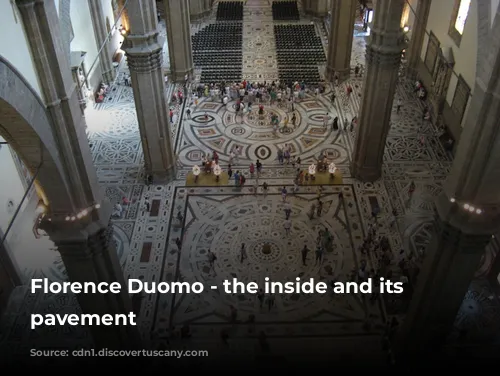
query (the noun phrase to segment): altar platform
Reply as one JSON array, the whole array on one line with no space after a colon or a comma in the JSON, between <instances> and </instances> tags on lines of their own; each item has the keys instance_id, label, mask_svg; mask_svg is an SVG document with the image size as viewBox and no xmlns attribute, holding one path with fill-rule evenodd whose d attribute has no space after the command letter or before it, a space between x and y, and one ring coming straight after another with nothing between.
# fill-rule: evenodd
<instances>
[{"instance_id":1,"label":"altar platform","mask_svg":"<svg viewBox=\"0 0 500 376\"><path fill-rule=\"evenodd\" d=\"M332 180L329 172L317 172L315 175L315 180L311 180L310 176L308 182L304 181L302 185L339 185L343 184L343 178L341 173L337 170L334 174L334 178ZM304 170L304 173L307 173L307 170Z\"/></svg>"},{"instance_id":2,"label":"altar platform","mask_svg":"<svg viewBox=\"0 0 500 376\"><path fill-rule=\"evenodd\" d=\"M219 181L216 181L216 176L212 173L201 173L199 174L197 182L195 182L195 176L192 172L188 172L186 179L186 186L224 186L229 185L229 178L227 172L222 172L219 177ZM234 180L233 183L234 185Z\"/></svg>"}]
</instances>

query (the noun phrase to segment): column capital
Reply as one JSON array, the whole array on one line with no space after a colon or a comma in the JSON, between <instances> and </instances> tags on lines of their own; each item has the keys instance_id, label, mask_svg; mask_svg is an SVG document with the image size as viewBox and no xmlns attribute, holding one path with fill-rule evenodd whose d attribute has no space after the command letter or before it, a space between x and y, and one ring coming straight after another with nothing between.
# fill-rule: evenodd
<instances>
[{"instance_id":1,"label":"column capital","mask_svg":"<svg viewBox=\"0 0 500 376\"><path fill-rule=\"evenodd\" d=\"M396 30L372 29L369 41L366 47L366 58L369 62L387 65L385 64L399 66L401 62L401 58L402 50L407 47L403 30L400 28Z\"/></svg>"},{"instance_id":2,"label":"column capital","mask_svg":"<svg viewBox=\"0 0 500 376\"><path fill-rule=\"evenodd\" d=\"M157 69L161 69L162 65L163 56L161 48L152 51L140 52L126 50L127 60L128 66L131 71L139 73L145 73L150 72Z\"/></svg>"},{"instance_id":3,"label":"column capital","mask_svg":"<svg viewBox=\"0 0 500 376\"><path fill-rule=\"evenodd\" d=\"M51 237L55 243L60 254L67 259L69 257L75 259L90 259L101 254L109 249L114 250L114 246L110 246L112 240L113 230L111 222L106 227L99 227L90 233L80 234L82 235L79 239L71 236L66 236L62 235L60 238L56 235Z\"/></svg>"},{"instance_id":4,"label":"column capital","mask_svg":"<svg viewBox=\"0 0 500 376\"><path fill-rule=\"evenodd\" d=\"M144 34L130 34L125 39L123 48L126 52L128 65L131 71L139 72L149 72L153 70L161 68L163 59L162 54L164 41L161 37L156 29L152 31Z\"/></svg>"},{"instance_id":5,"label":"column capital","mask_svg":"<svg viewBox=\"0 0 500 376\"><path fill-rule=\"evenodd\" d=\"M436 234L440 234L442 240L448 244L455 246L457 254L473 254L477 253L481 254L484 253L485 247L491 240L491 234L465 233L463 228L457 227L452 223L441 220L437 220L433 223L435 224Z\"/></svg>"},{"instance_id":6,"label":"column capital","mask_svg":"<svg viewBox=\"0 0 500 376\"><path fill-rule=\"evenodd\" d=\"M104 229L107 229L111 218L112 206L110 202L103 202L98 208L90 209L85 209L80 213L75 215L57 214L53 215L49 214L44 217L40 223L39 228L45 231L56 244L61 243L67 243L80 244L87 243L89 239L98 234Z\"/></svg>"},{"instance_id":7,"label":"column capital","mask_svg":"<svg viewBox=\"0 0 500 376\"><path fill-rule=\"evenodd\" d=\"M400 45L397 47L386 47L372 46L368 45L366 48L366 52L365 54L367 63L386 66L390 67L399 68L401 61L401 52L403 48L404 50L404 45Z\"/></svg>"}]
</instances>

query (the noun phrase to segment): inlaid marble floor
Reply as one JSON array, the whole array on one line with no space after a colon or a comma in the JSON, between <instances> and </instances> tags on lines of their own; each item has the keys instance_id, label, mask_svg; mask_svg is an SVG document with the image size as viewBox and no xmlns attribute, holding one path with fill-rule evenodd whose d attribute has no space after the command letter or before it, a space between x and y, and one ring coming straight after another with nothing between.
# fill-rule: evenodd
<instances>
[{"instance_id":1,"label":"inlaid marble floor","mask_svg":"<svg viewBox=\"0 0 500 376\"><path fill-rule=\"evenodd\" d=\"M408 256L429 243L434 198L440 191L451 164L451 158L444 150L431 126L421 122L422 103L413 95L411 82L401 81L396 94L403 102L401 113L392 113L392 127L387 140L382 179L374 183L361 183L351 178L348 169L356 132L323 130L322 114L349 120L359 112L363 80L352 76L349 82L355 90L349 99L345 93L346 82L336 88L337 98L333 106L330 102L331 87L317 101L309 96L295 107L299 125L296 130L274 135L253 110L243 121L236 119L233 101L226 106L203 97L196 107L192 106L192 120L185 119L186 104L172 106L175 114L171 140L175 144L179 167L177 180L167 185L144 186L143 159L131 87L115 85L106 101L86 111L91 147L99 181L112 202L126 196L131 202L122 218L114 221L125 276L154 282L178 280L220 283L222 279L236 277L245 280L261 280L265 274L276 279L312 276L326 280L334 277L344 279L363 259L357 248L366 231L373 202L380 206L379 234L388 236L395 258L402 248ZM322 334L331 342L340 336L352 338L362 334L365 342L378 349L383 320L387 315L404 313L404 305L397 301L370 303L362 296L290 296L277 298L276 305L270 312L260 308L256 298L236 295L221 296L212 291L201 296L151 295L142 299L140 311L140 328L145 339L149 340L151 333L161 333L170 325L178 326L187 321L192 322L193 340L204 346L221 330L229 330L234 351L247 352L255 347L244 326L234 329L229 318L229 304L238 308L238 320L244 321L251 315L255 316L257 329L266 333L271 341L302 341ZM292 183L293 169L279 166L276 160L277 148L285 143L291 144L295 155L300 155L305 166L323 151L336 163L344 175L343 185L327 188L325 199L327 213L320 219L310 221L304 214L316 192L305 187L293 198L292 233L286 238L279 221L284 217L278 188ZM34 296L20 290L10 315L5 318L2 344L15 352L27 352L31 347L56 345L62 338L76 346L89 342L88 332L82 328L45 328L35 332L26 329L29 322L26 312L36 310L56 310L60 312L79 312L75 297ZM259 158L265 164L261 180L271 185L270 194L254 196L253 179L249 177L246 188L224 187L184 187L185 176L207 151L218 150L223 166L227 164L229 151L236 144L244 148L235 168L247 171L249 163ZM268 1L249 1L245 12L244 73L261 80L274 78L277 73ZM493 319L500 310L497 299L487 299L488 289L475 283L466 297L457 321L457 326L469 328L478 335L496 333L499 325ZM314 265L312 253L306 267L301 266L298 250L306 242L311 242L319 226L327 226L335 235L334 248L321 266ZM354 37L352 63L363 63L364 37ZM210 269L205 255L209 247L219 255L214 269ZM247 242L249 258L242 264L238 258L240 242ZM285 109L266 105L266 113L276 113L282 120L287 114ZM64 270L58 262L51 278L65 279ZM396 229L389 227L392 209L399 211ZM415 181L417 188L411 201L407 194L410 181ZM263 240L273 246L270 255L261 252ZM184 223L182 227L173 219L179 210L184 215ZM177 236L183 239L183 249L178 253L174 243ZM197 30L212 22L209 17L193 26ZM147 213L143 204L147 196L154 209ZM341 205L337 197L341 189L346 201ZM422 133L427 141L423 147L418 144ZM168 89L167 98L177 88L172 84ZM209 116L209 123L201 119L205 111ZM370 267L376 268L374 260L366 259ZM318 33L323 36L324 28L317 24ZM398 276L398 269L395 261L391 266Z\"/></svg>"},{"instance_id":2,"label":"inlaid marble floor","mask_svg":"<svg viewBox=\"0 0 500 376\"><path fill-rule=\"evenodd\" d=\"M258 1L248 1L244 9L243 32L243 77L250 81L272 81L278 79L277 59L273 25L272 10L270 2L266 2Z\"/></svg>"}]
</instances>

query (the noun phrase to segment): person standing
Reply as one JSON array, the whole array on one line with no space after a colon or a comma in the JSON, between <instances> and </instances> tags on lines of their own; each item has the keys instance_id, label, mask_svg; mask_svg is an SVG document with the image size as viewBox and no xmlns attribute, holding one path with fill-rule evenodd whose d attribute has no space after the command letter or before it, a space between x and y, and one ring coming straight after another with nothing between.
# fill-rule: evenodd
<instances>
[{"instance_id":1,"label":"person standing","mask_svg":"<svg viewBox=\"0 0 500 376\"><path fill-rule=\"evenodd\" d=\"M303 266L306 266L307 254L308 254L310 250L308 249L307 245L304 245L303 249L301 251L302 262Z\"/></svg>"},{"instance_id":2,"label":"person standing","mask_svg":"<svg viewBox=\"0 0 500 376\"><path fill-rule=\"evenodd\" d=\"M292 211L291 206L289 202L285 202L284 207L285 216L285 220L288 220L290 218L291 212Z\"/></svg>"},{"instance_id":3,"label":"person standing","mask_svg":"<svg viewBox=\"0 0 500 376\"><path fill-rule=\"evenodd\" d=\"M209 249L207 253L208 262L209 262L210 271L212 271L212 269L215 273L215 262L217 259L216 255Z\"/></svg>"},{"instance_id":4,"label":"person standing","mask_svg":"<svg viewBox=\"0 0 500 376\"><path fill-rule=\"evenodd\" d=\"M354 116L351 121L350 128L350 132L353 132L354 130L354 128L357 124L357 116Z\"/></svg>"},{"instance_id":5,"label":"person standing","mask_svg":"<svg viewBox=\"0 0 500 376\"><path fill-rule=\"evenodd\" d=\"M323 247L322 249L321 245L318 245L315 252L316 255L315 260L315 265L317 264L321 265L322 264L323 252Z\"/></svg>"},{"instance_id":6,"label":"person standing","mask_svg":"<svg viewBox=\"0 0 500 376\"><path fill-rule=\"evenodd\" d=\"M333 121L332 125L332 129L335 131L338 131L339 130L339 126L338 122L339 120L338 116L336 116Z\"/></svg>"},{"instance_id":7,"label":"person standing","mask_svg":"<svg viewBox=\"0 0 500 376\"><path fill-rule=\"evenodd\" d=\"M267 297L268 310L271 311L271 310L275 304L275 298L273 294L269 294Z\"/></svg>"},{"instance_id":8,"label":"person standing","mask_svg":"<svg viewBox=\"0 0 500 376\"><path fill-rule=\"evenodd\" d=\"M291 228L292 224L290 219L286 219L284 222L285 235L288 236L290 235Z\"/></svg>"},{"instance_id":9,"label":"person standing","mask_svg":"<svg viewBox=\"0 0 500 376\"><path fill-rule=\"evenodd\" d=\"M235 185L237 188L240 184L240 175L238 170L234 175Z\"/></svg>"},{"instance_id":10,"label":"person standing","mask_svg":"<svg viewBox=\"0 0 500 376\"><path fill-rule=\"evenodd\" d=\"M243 243L241 244L240 253L240 261L242 264L244 260L248 258L246 248L245 243Z\"/></svg>"},{"instance_id":11,"label":"person standing","mask_svg":"<svg viewBox=\"0 0 500 376\"><path fill-rule=\"evenodd\" d=\"M323 203L318 197L317 212L317 216L320 217L321 217L322 212L323 208Z\"/></svg>"},{"instance_id":12,"label":"person standing","mask_svg":"<svg viewBox=\"0 0 500 376\"><path fill-rule=\"evenodd\" d=\"M287 194L287 190L285 186L284 186L281 191L283 203L284 202L286 201Z\"/></svg>"},{"instance_id":13,"label":"person standing","mask_svg":"<svg viewBox=\"0 0 500 376\"><path fill-rule=\"evenodd\" d=\"M263 289L260 289L257 295L257 298L259 302L259 308L262 308L264 303L265 297L265 293L264 295Z\"/></svg>"},{"instance_id":14,"label":"person standing","mask_svg":"<svg viewBox=\"0 0 500 376\"><path fill-rule=\"evenodd\" d=\"M323 126L326 131L328 123L329 118L329 114L327 112L323 117Z\"/></svg>"},{"instance_id":15,"label":"person standing","mask_svg":"<svg viewBox=\"0 0 500 376\"><path fill-rule=\"evenodd\" d=\"M259 176L261 174L262 170L262 164L259 159L258 161L257 159L256 164L257 176Z\"/></svg>"}]
</instances>

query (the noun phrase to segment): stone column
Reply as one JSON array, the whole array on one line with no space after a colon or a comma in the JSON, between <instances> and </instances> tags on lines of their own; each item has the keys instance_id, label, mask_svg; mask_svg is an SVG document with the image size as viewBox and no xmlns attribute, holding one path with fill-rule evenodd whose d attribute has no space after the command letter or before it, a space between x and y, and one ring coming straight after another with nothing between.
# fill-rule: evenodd
<instances>
[{"instance_id":1,"label":"stone column","mask_svg":"<svg viewBox=\"0 0 500 376\"><path fill-rule=\"evenodd\" d=\"M428 17L431 6L432 0L418 0L416 11L414 24L411 31L411 37L407 51L407 68L408 74L411 78L415 78L417 76L421 53L423 44Z\"/></svg>"},{"instance_id":2,"label":"stone column","mask_svg":"<svg viewBox=\"0 0 500 376\"><path fill-rule=\"evenodd\" d=\"M90 203L100 202L101 195L87 137L85 131L85 121L79 106L77 87L72 78L70 66L67 55L63 52L57 11L53 0L16 0L18 5L41 91L42 98L50 114L54 134L64 174L67 178L67 188L71 193L71 208L66 201L60 203L55 201L50 203L50 210L54 213L65 213L88 207ZM43 187L46 191L52 187Z\"/></svg>"},{"instance_id":3,"label":"stone column","mask_svg":"<svg viewBox=\"0 0 500 376\"><path fill-rule=\"evenodd\" d=\"M366 67L364 81L362 101L359 118L359 123L351 167L352 175L359 180L372 182L380 178L386 139L390 126L390 120L394 96L398 79L398 68L400 64L402 51L404 47L404 36L400 23L404 5L404 0L378 0L370 36L366 49Z\"/></svg>"},{"instance_id":4,"label":"stone column","mask_svg":"<svg viewBox=\"0 0 500 376\"><path fill-rule=\"evenodd\" d=\"M189 7L190 19L192 20L196 20L204 17L210 14L210 13L212 9L212 0L189 0Z\"/></svg>"},{"instance_id":5,"label":"stone column","mask_svg":"<svg viewBox=\"0 0 500 376\"><path fill-rule=\"evenodd\" d=\"M159 35L157 20L156 2L152 0L138 0L129 2L127 6L130 24L130 33L124 42L128 65L129 67L144 155L146 172L161 181L175 179L175 161L171 138L171 133L169 119L169 110L165 96L165 89L164 76L162 68L162 52L163 42Z\"/></svg>"},{"instance_id":6,"label":"stone column","mask_svg":"<svg viewBox=\"0 0 500 376\"><path fill-rule=\"evenodd\" d=\"M407 316L400 331L398 347L406 358L417 357L426 351L432 352L435 347L440 345L452 327L463 298L476 271L485 248L500 227L500 198L498 194L500 147L500 138L498 116L500 105L500 37L500 23L496 22L490 36L490 42L483 51L485 56L478 56L479 63L475 86L464 127L464 133L460 140L450 174L443 187L443 191L436 201L438 222L442 224L441 229L426 251L426 260Z\"/></svg>"},{"instance_id":7,"label":"stone column","mask_svg":"<svg viewBox=\"0 0 500 376\"><path fill-rule=\"evenodd\" d=\"M327 79L332 81L337 73L341 81L349 78L354 28L356 13L359 5L356 1L348 0L334 0L332 4L330 29L327 61L326 74Z\"/></svg>"},{"instance_id":8,"label":"stone column","mask_svg":"<svg viewBox=\"0 0 500 376\"><path fill-rule=\"evenodd\" d=\"M85 122L79 107L77 89L72 79L68 58L63 52L57 12L54 0L16 0L18 6L44 101L50 114L51 124L55 145L50 145L60 157L58 169L66 181L66 187L44 185L45 190L61 191L61 198L48 202L48 212L41 226L55 243L62 255L70 281L108 282L112 281L123 282L123 274L117 267L117 253L108 241L102 240L103 233L107 231L111 211L110 203L103 202L103 195L97 183L97 179L85 130ZM89 314L100 312L113 314L117 313L128 314L131 303L128 294L77 296L82 311ZM117 326L111 326L106 329L95 329L100 327L92 326L91 330L95 344L102 347L117 348L131 347L137 340L137 328L133 327L125 333L123 329ZM99 258L106 261L85 261L83 255L88 255L88 259Z\"/></svg>"},{"instance_id":9,"label":"stone column","mask_svg":"<svg viewBox=\"0 0 500 376\"><path fill-rule=\"evenodd\" d=\"M99 51L99 59L103 81L108 84L114 80L115 76L115 70L112 64L113 58L109 50L109 41L108 34L105 22L105 18L103 13L101 0L88 0L88 4L90 12L93 29L98 51Z\"/></svg>"},{"instance_id":10,"label":"stone column","mask_svg":"<svg viewBox=\"0 0 500 376\"><path fill-rule=\"evenodd\" d=\"M328 0L303 0L302 3L304 12L308 15L321 18L327 16L329 9L329 5L330 5Z\"/></svg>"},{"instance_id":11,"label":"stone column","mask_svg":"<svg viewBox=\"0 0 500 376\"><path fill-rule=\"evenodd\" d=\"M478 267L486 246L491 239L491 235L487 234L467 233L467 230L452 225L438 216L435 221L436 227L433 238L426 250L426 256L422 270L418 278L418 284L411 301L410 308L399 333L396 348L400 350L400 361L410 361L413 354L420 356L424 353L432 354L442 345L450 331L465 294Z\"/></svg>"},{"instance_id":12,"label":"stone column","mask_svg":"<svg viewBox=\"0 0 500 376\"><path fill-rule=\"evenodd\" d=\"M101 219L96 220L91 217L85 217L75 221L61 221L44 219L40 227L50 235L60 253L70 280L74 282L91 282L97 284L103 282L109 283L118 282L122 287L119 294L77 294L78 301L84 313L101 315L108 314L114 315L119 314L129 315L133 310L131 301L112 237L113 229L112 224L109 223L112 207L110 203L106 203L101 207L96 209ZM96 348L125 349L138 347L140 343L139 333L136 326L95 326L89 326ZM133 321L138 325L138 316Z\"/></svg>"},{"instance_id":13,"label":"stone column","mask_svg":"<svg viewBox=\"0 0 500 376\"><path fill-rule=\"evenodd\" d=\"M167 0L163 0L165 11L165 20L166 26L170 60L170 67L172 79L177 82L183 82L186 74L190 76L193 74L194 67L192 53L190 26L189 5L189 1Z\"/></svg>"}]
</instances>

